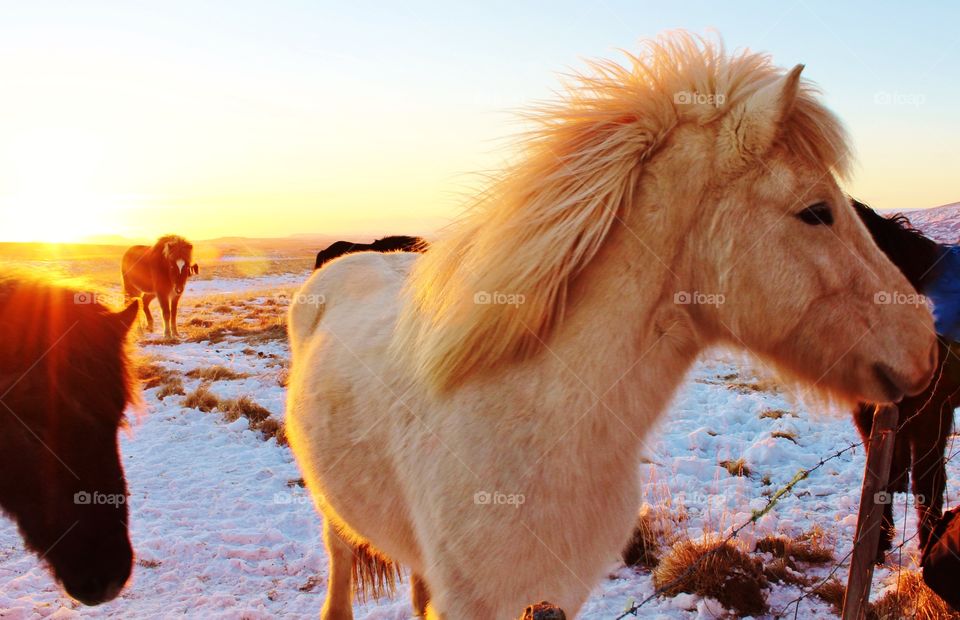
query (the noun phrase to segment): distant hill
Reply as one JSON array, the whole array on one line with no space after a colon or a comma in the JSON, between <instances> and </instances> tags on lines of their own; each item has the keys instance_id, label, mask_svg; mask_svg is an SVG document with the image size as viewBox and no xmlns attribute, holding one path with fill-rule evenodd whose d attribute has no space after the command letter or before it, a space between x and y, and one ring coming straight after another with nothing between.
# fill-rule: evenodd
<instances>
[{"instance_id":1,"label":"distant hill","mask_svg":"<svg viewBox=\"0 0 960 620\"><path fill-rule=\"evenodd\" d=\"M942 243L957 243L960 239L960 202L932 208L912 210L903 212L915 227L922 231L928 236Z\"/></svg>"}]
</instances>

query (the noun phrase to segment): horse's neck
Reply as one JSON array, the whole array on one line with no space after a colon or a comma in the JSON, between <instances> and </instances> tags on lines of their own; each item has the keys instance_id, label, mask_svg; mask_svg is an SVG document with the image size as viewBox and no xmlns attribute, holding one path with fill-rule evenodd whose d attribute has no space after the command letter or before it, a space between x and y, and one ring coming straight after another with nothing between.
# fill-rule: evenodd
<instances>
[{"instance_id":1,"label":"horse's neck","mask_svg":"<svg viewBox=\"0 0 960 620\"><path fill-rule=\"evenodd\" d=\"M668 404L704 344L691 322L685 306L674 303L673 293L677 286L678 273L669 239L641 240L621 227L613 231L605 246L576 281L570 292L570 308L559 342L566 367L577 374L578 388L588 393L585 398L597 402L597 415L608 416L608 425L592 425L597 433L609 433L607 440L636 446Z\"/></svg>"}]
</instances>

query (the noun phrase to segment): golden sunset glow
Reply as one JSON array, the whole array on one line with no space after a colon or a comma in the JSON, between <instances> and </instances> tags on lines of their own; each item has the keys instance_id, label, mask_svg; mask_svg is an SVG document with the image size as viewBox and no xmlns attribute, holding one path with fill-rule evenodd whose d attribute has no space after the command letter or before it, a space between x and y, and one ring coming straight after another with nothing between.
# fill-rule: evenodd
<instances>
[{"instance_id":1,"label":"golden sunset glow","mask_svg":"<svg viewBox=\"0 0 960 620\"><path fill-rule=\"evenodd\" d=\"M805 76L821 85L826 102L848 126L859 159L848 190L881 210L923 208L958 201L960 191L954 182L960 133L954 110L960 95L955 79L943 79L944 71L960 62L958 50L944 48L933 35L916 36L897 11L878 12L869 18L896 25L913 44L899 48L869 35L861 12L821 7L845 38L826 37L815 45L798 33L819 30L826 17L797 10L786 19L774 10L700 7L697 25L681 10L668 7L617 7L615 21L595 14L587 27L575 10L558 9L550 15L554 35L535 29L544 16L529 8L513 7L509 21L497 12L442 6L406 11L325 5L254 5L228 10L213 3L171 5L155 12L135 4L79 5L55 1L56 9L19 5L1 15L0 50L11 61L0 65L0 240L78 241L91 237L148 240L172 231L197 239L238 236L433 234L458 214L477 174L501 167L504 139L523 129L513 113L536 101L552 99L561 72L583 68L583 57L618 58L615 48L634 49L637 41L683 22L688 28L715 27L730 49L745 47L768 51L779 65L806 64ZM509 45L494 44L477 33L504 31Z\"/></svg>"}]
</instances>

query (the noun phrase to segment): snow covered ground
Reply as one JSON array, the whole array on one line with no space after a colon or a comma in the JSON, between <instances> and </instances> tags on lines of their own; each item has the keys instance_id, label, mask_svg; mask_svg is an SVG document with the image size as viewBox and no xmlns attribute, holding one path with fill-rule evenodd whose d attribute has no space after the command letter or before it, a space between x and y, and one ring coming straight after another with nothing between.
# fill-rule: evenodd
<instances>
[{"instance_id":1,"label":"snow covered ground","mask_svg":"<svg viewBox=\"0 0 960 620\"><path fill-rule=\"evenodd\" d=\"M0 619L82 617L139 618L183 617L226 618L317 617L326 588L326 559L320 535L321 523L298 480L300 475L288 449L248 428L245 417L228 424L220 413L187 408L179 394L159 399L157 387L145 391L145 410L131 416L131 429L122 436L122 451L130 488L131 533L138 560L129 586L116 601L94 608L83 607L62 594L36 559L25 552L13 525L0 517ZM744 522L800 470L858 440L849 416L817 410L753 371L740 356L716 351L697 364L660 426L647 437L648 462L643 465L645 502L668 517L686 538L725 532ZM859 447L823 465L738 538L750 550L755 540L771 532L794 536L819 529L835 546L838 561L851 549L864 459ZM184 372L222 364L242 377L215 381L208 388L221 399L249 395L279 419L283 416L288 349L285 341L229 337L216 343L146 344L141 352L165 368ZM301 282L307 274L191 282L181 325L204 312L204 296L242 294L244 310L264 305ZM654 592L649 573L626 568L612 556L609 578L597 587L580 618L612 620L629 604ZM716 618L717 605L690 595L654 600L641 610L640 618ZM393 600L356 607L358 619L379 620L412 618L405 589ZM801 594L795 586L772 585L767 599L774 612ZM801 603L799 618L835 617L826 604L812 596ZM914 516L901 495L895 500L902 530L904 512L908 537L915 532ZM957 496L960 466L950 463L947 505ZM732 475L720 462L742 459L749 475ZM876 573L875 596L893 573L886 569ZM917 547L910 542L901 561L909 567ZM183 377L185 392L195 389L203 380ZM808 576L826 576L829 567L809 569ZM846 569L837 574L845 582Z\"/></svg>"}]
</instances>

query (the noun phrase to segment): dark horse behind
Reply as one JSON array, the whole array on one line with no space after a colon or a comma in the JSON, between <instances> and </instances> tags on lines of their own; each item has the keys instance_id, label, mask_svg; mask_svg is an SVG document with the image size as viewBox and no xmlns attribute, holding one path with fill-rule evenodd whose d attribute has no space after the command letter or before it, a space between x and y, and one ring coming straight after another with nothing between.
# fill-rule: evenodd
<instances>
[{"instance_id":1,"label":"dark horse behind","mask_svg":"<svg viewBox=\"0 0 960 620\"><path fill-rule=\"evenodd\" d=\"M908 474L912 481L912 492L918 516L920 547L924 547L937 520L941 517L946 480L945 453L948 436L952 431L955 409L960 403L960 345L938 335L939 364L930 385L920 394L904 398L899 404L899 420L884 511L883 528L877 560L882 561L886 551L891 548L895 530L891 493L907 491ZM853 205L879 247L903 273L917 292L924 293L936 277L946 247L927 238L913 228L905 216L883 217L862 203L853 200ZM861 402L854 412L855 421L864 440L870 437L875 404ZM913 291L889 291L878 294L878 303L924 303Z\"/></svg>"},{"instance_id":2,"label":"dark horse behind","mask_svg":"<svg viewBox=\"0 0 960 620\"><path fill-rule=\"evenodd\" d=\"M386 252L396 251L417 252L424 252L429 246L428 242L420 237L406 236L388 236L376 240L372 243L367 244L344 241L338 241L317 253L314 270L318 269L328 262L342 255L363 251Z\"/></svg>"},{"instance_id":3,"label":"dark horse behind","mask_svg":"<svg viewBox=\"0 0 960 620\"><path fill-rule=\"evenodd\" d=\"M184 291L187 279L199 272L199 268L192 258L193 246L181 236L168 235L159 238L153 246L137 245L130 247L122 257L122 278L125 294L131 298L142 297L142 306L147 322L147 330L152 332L154 323L148 306L155 297L159 303L164 323L164 336L168 338L178 338L176 318L180 298Z\"/></svg>"},{"instance_id":4,"label":"dark horse behind","mask_svg":"<svg viewBox=\"0 0 960 620\"><path fill-rule=\"evenodd\" d=\"M97 302L94 296L27 277L0 274L0 498L1 509L16 522L27 547L48 563L52 573L70 595L89 606L113 599L122 589L131 573L133 554L128 534L127 489L118 449L117 431L124 418L124 409L135 397L127 351L127 335L138 314L136 301L116 314Z\"/></svg>"}]
</instances>

